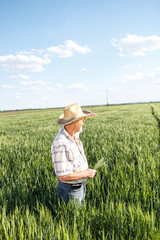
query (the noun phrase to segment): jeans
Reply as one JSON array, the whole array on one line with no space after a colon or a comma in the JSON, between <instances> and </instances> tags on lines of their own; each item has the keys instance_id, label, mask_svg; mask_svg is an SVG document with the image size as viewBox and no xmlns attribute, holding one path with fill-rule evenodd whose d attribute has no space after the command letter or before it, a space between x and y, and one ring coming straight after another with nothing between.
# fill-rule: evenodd
<instances>
[{"instance_id":1,"label":"jeans","mask_svg":"<svg viewBox=\"0 0 160 240\"><path fill-rule=\"evenodd\" d=\"M85 197L85 185L83 182L82 186L74 188L71 184L66 183L59 181L58 182L57 189L58 195L60 199L60 201L61 203L63 199L64 200L66 204L70 201L68 200L79 202L81 205Z\"/></svg>"}]
</instances>

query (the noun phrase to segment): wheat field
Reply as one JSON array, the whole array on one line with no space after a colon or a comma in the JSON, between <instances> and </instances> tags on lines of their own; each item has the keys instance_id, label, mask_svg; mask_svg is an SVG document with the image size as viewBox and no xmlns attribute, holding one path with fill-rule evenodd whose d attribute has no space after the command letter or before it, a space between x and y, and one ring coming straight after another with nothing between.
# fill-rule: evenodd
<instances>
[{"instance_id":1,"label":"wheat field","mask_svg":"<svg viewBox=\"0 0 160 240\"><path fill-rule=\"evenodd\" d=\"M58 240L93 239L91 240L118 239L160 239L160 103L149 103L145 104L134 104L114 106L107 106L87 107L98 115L96 118L88 118L84 126L80 137L83 143L85 152L90 168L97 166L97 173L94 179L87 180L85 201L82 207L76 206L72 204L59 204L56 188L57 182L57 178L55 175L51 157L51 144L59 129L56 122L63 109L54 109L6 112L0 112L0 240L21 240L25 239L34 240L49 240L53 239Z\"/></svg>"}]
</instances>

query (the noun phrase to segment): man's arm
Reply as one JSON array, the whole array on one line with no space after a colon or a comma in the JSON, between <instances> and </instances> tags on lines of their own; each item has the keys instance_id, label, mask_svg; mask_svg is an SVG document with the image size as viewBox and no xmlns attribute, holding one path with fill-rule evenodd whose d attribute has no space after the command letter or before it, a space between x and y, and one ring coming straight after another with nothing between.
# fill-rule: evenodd
<instances>
[{"instance_id":1,"label":"man's arm","mask_svg":"<svg viewBox=\"0 0 160 240\"><path fill-rule=\"evenodd\" d=\"M87 169L87 170L76 172L74 172L70 174L62 176L58 176L58 179L61 181L73 181L85 178L93 178L95 176L96 170L92 169Z\"/></svg>"}]
</instances>

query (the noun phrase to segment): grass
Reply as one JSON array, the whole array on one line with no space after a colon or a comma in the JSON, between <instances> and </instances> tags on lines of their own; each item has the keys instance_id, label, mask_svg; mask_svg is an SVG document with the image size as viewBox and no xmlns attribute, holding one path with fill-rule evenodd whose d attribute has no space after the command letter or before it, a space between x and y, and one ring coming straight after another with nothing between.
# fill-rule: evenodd
<instances>
[{"instance_id":1,"label":"grass","mask_svg":"<svg viewBox=\"0 0 160 240\"><path fill-rule=\"evenodd\" d=\"M58 131L59 127L55 124L63 109L59 109L52 111L33 111L23 114L1 116L0 121L0 205L0 239L21 239L57 239L88 239L159 239L160 227L160 197L159 193L160 185L160 159L159 128L157 122L159 118L160 108L160 104L142 104L102 107L96 107L91 109L98 115L96 118L88 118L83 128L83 131L80 136L82 140L90 168L96 168L97 172L94 179L87 181L87 188L85 202L81 208L69 204L67 207L64 205L60 206L57 195L56 187L57 181L51 159L51 144Z\"/></svg>"}]
</instances>

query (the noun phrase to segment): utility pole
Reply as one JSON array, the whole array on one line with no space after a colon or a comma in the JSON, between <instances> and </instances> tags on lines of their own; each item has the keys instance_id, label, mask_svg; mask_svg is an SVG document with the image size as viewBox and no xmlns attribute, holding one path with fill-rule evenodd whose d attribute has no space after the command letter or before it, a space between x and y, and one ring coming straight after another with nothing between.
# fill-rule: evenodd
<instances>
[{"instance_id":1,"label":"utility pole","mask_svg":"<svg viewBox=\"0 0 160 240\"><path fill-rule=\"evenodd\" d=\"M108 90L106 88L106 95L107 107L109 105L108 100Z\"/></svg>"}]
</instances>

